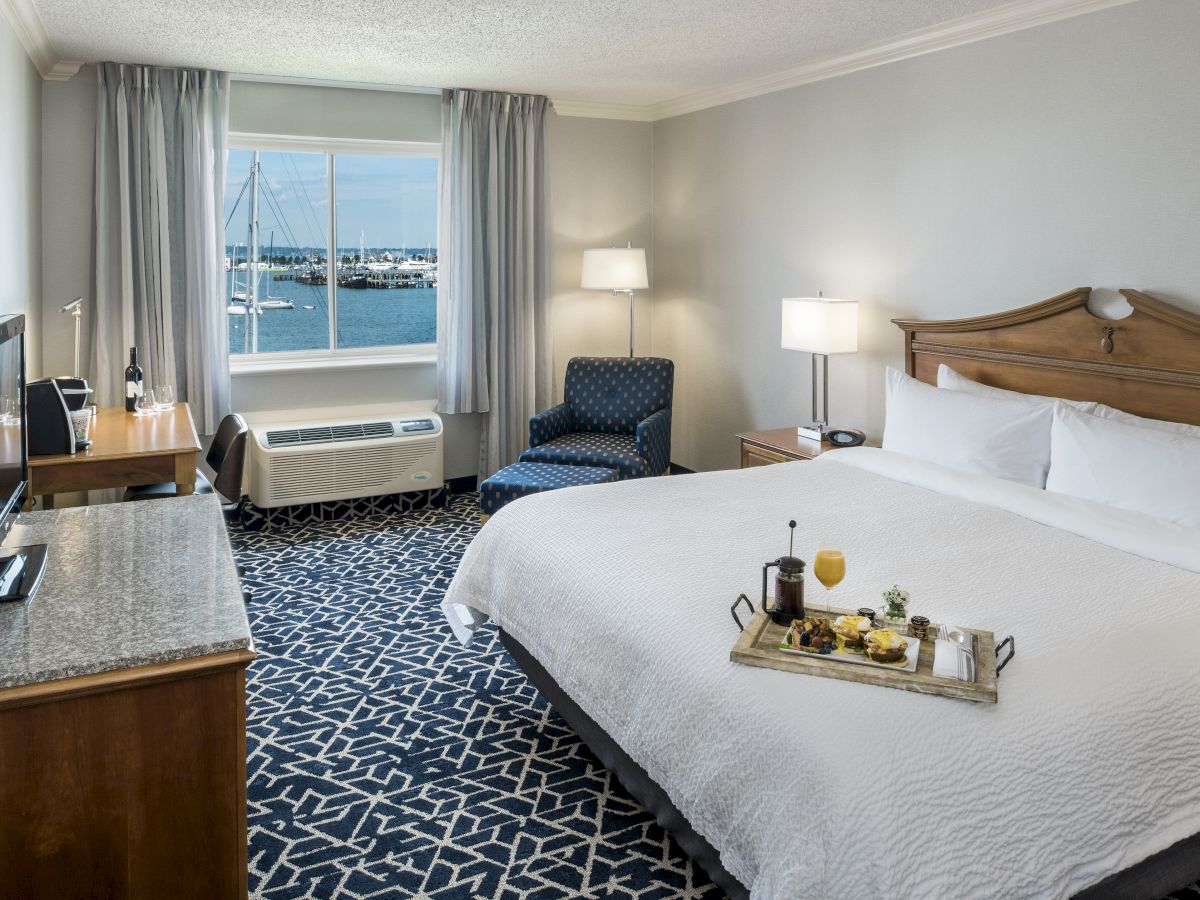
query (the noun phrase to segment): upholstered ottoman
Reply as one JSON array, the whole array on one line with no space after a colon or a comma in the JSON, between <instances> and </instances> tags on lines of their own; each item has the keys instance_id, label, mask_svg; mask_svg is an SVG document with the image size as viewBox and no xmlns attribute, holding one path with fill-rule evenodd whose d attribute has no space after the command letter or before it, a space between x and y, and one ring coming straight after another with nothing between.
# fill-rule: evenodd
<instances>
[{"instance_id":1,"label":"upholstered ottoman","mask_svg":"<svg viewBox=\"0 0 1200 900\"><path fill-rule=\"evenodd\" d=\"M531 462L518 462L499 471L484 481L480 487L480 511L484 520L508 503L526 495L565 487L618 481L619 473L613 468Z\"/></svg>"}]
</instances>

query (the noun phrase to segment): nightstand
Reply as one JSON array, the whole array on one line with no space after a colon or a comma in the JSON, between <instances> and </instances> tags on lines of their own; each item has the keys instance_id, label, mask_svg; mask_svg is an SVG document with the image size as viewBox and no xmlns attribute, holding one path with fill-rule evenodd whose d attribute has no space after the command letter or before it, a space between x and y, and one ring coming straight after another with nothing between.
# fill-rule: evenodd
<instances>
[{"instance_id":1,"label":"nightstand","mask_svg":"<svg viewBox=\"0 0 1200 900\"><path fill-rule=\"evenodd\" d=\"M810 460L831 448L828 442L818 442L798 437L796 427L741 433L737 435L741 445L741 468L800 460Z\"/></svg>"}]
</instances>

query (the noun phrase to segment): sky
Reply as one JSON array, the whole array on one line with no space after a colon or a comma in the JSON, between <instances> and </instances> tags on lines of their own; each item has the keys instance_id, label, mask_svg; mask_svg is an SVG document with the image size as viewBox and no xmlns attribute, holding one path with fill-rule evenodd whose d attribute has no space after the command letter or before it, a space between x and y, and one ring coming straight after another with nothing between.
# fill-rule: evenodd
<instances>
[{"instance_id":1,"label":"sky","mask_svg":"<svg viewBox=\"0 0 1200 900\"><path fill-rule=\"evenodd\" d=\"M362 231L367 248L436 247L437 207L437 159L428 157L337 154L335 161L337 196L337 247L358 247ZM275 245L325 247L328 200L326 161L323 153L260 152L262 182L259 216L260 241L265 254L274 231ZM248 231L249 189L242 193L251 168L252 150L229 150L225 196L226 244L246 243Z\"/></svg>"}]
</instances>

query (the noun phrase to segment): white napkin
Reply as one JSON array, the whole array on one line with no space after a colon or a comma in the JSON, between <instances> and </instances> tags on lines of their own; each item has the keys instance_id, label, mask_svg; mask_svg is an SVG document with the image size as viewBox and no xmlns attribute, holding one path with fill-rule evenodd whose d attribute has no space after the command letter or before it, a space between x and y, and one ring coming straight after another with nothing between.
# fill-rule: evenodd
<instances>
[{"instance_id":1,"label":"white napkin","mask_svg":"<svg viewBox=\"0 0 1200 900\"><path fill-rule=\"evenodd\" d=\"M959 659L960 648L964 646L955 641L944 639L937 639L935 643L935 657L933 665L933 674L937 677L968 681L972 680L971 676L974 672L974 664L973 654L970 649L966 649L967 655L971 656L970 664L963 668L964 677L960 678Z\"/></svg>"}]
</instances>

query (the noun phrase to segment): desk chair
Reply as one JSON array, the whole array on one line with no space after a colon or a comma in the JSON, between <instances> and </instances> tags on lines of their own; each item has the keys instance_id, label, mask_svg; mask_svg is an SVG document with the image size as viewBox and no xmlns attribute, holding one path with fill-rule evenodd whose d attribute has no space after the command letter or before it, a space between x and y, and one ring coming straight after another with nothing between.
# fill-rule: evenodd
<instances>
[{"instance_id":1,"label":"desk chair","mask_svg":"<svg viewBox=\"0 0 1200 900\"><path fill-rule=\"evenodd\" d=\"M206 463L216 475L211 482L202 469L198 468L195 494L217 493L225 502L221 507L228 516L236 510L242 498L242 482L248 426L238 414L229 414L222 420L205 458ZM124 496L125 501L149 500L176 496L176 485L172 482L128 488Z\"/></svg>"}]
</instances>

